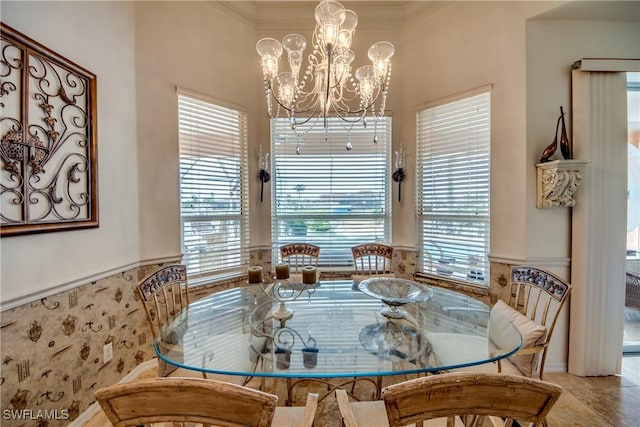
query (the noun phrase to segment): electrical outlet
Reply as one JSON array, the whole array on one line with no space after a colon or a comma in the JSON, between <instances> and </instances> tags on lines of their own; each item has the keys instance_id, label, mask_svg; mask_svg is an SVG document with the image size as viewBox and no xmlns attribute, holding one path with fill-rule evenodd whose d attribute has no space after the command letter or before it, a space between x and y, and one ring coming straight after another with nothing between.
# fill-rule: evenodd
<instances>
[{"instance_id":1,"label":"electrical outlet","mask_svg":"<svg viewBox=\"0 0 640 427\"><path fill-rule=\"evenodd\" d=\"M110 361L113 357L113 349L112 342L108 342L110 343L104 345L103 350L103 364L105 364Z\"/></svg>"}]
</instances>

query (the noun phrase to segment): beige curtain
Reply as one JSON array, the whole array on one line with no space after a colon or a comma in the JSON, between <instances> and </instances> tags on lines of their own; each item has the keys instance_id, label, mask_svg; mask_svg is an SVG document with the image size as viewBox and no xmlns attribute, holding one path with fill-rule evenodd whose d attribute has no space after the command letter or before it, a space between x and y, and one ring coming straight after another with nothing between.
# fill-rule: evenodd
<instances>
[{"instance_id":1,"label":"beige curtain","mask_svg":"<svg viewBox=\"0 0 640 427\"><path fill-rule=\"evenodd\" d=\"M572 111L574 158L589 162L572 216L572 266L571 281L574 287L571 298L570 313L569 359L568 368L570 373L582 376L612 375L620 373L623 338L623 320L625 267L626 217L627 126L626 71L640 71L640 60L582 60L575 64L572 73Z\"/></svg>"}]
</instances>

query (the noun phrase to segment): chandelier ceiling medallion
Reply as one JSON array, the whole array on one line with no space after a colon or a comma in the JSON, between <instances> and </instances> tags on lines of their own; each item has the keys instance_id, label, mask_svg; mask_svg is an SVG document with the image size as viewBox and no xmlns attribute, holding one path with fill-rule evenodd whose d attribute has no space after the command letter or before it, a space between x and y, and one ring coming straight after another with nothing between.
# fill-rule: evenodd
<instances>
[{"instance_id":1,"label":"chandelier ceiling medallion","mask_svg":"<svg viewBox=\"0 0 640 427\"><path fill-rule=\"evenodd\" d=\"M358 21L357 15L335 0L322 0L315 9L316 26L312 36L312 52L308 55L306 70L302 71L303 58L307 43L304 37L298 34L287 34L281 42L272 38L264 38L258 41L256 48L261 60L269 118L279 117L281 109L287 112L292 130L315 117L322 117L324 129L328 129L328 117L334 116L351 125L361 121L367 127L367 113L376 122L384 113L391 72L391 58L394 53L394 45L384 40L373 44L367 52L372 64L359 67L352 74L352 64L356 56L351 49L352 40ZM279 59L286 50L290 71L278 72ZM348 140L346 148L351 151L352 147ZM277 103L274 116L273 99Z\"/></svg>"}]
</instances>

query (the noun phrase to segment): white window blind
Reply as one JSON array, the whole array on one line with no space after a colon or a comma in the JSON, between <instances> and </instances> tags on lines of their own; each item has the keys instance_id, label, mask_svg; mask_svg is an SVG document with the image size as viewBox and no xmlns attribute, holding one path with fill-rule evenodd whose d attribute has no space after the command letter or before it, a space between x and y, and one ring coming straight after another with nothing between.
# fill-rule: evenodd
<instances>
[{"instance_id":1,"label":"white window blind","mask_svg":"<svg viewBox=\"0 0 640 427\"><path fill-rule=\"evenodd\" d=\"M478 94L417 112L418 222L422 272L480 284L488 284L489 210L490 92Z\"/></svg>"},{"instance_id":2,"label":"white window blind","mask_svg":"<svg viewBox=\"0 0 640 427\"><path fill-rule=\"evenodd\" d=\"M195 96L178 93L180 165L180 192L183 262L187 265L189 277L195 279L211 275L223 275L243 270L248 262L248 184L246 171L247 157L247 120L246 113L217 105Z\"/></svg>"},{"instance_id":3,"label":"white window blind","mask_svg":"<svg viewBox=\"0 0 640 427\"><path fill-rule=\"evenodd\" d=\"M351 269L352 265L351 247L366 242L390 242L390 179L389 175L391 134L391 117L383 117L375 125L371 123L365 129L360 122L351 127L336 118L329 119L329 130L325 131L321 120L312 119L311 127L300 140L300 155L296 154L296 146L299 140L294 131L290 129L289 119L272 119L272 230L272 247L275 261L279 253L279 246L292 242L307 242L321 246L319 265L326 269ZM349 138L354 148L348 152L345 147ZM373 142L377 134L377 143Z\"/></svg>"}]
</instances>

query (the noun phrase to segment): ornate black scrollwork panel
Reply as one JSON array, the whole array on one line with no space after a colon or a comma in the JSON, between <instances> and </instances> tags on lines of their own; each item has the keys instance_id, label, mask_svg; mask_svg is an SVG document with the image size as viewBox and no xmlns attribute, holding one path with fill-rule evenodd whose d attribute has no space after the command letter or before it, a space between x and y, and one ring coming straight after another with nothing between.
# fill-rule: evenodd
<instances>
[{"instance_id":1,"label":"ornate black scrollwork panel","mask_svg":"<svg viewBox=\"0 0 640 427\"><path fill-rule=\"evenodd\" d=\"M90 227L98 227L97 185L96 76L0 22L1 35L0 58L0 105L2 112L0 119L0 222L2 236Z\"/></svg>"}]
</instances>

